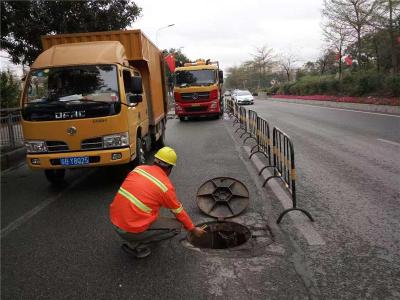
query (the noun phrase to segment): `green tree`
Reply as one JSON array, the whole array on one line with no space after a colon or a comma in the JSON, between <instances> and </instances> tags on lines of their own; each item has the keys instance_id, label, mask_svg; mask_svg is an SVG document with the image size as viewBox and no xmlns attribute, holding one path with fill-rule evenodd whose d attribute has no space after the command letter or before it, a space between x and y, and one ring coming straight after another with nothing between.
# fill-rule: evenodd
<instances>
[{"instance_id":1,"label":"green tree","mask_svg":"<svg viewBox=\"0 0 400 300\"><path fill-rule=\"evenodd\" d=\"M20 64L31 64L42 50L40 38L41 35L81 32L117 30L125 28L134 22L140 14L141 10L133 1L129 0L93 1L54 1L33 0L29 1L1 1L1 40L2 49L8 52L11 57L13 63Z\"/></svg>"},{"instance_id":2,"label":"green tree","mask_svg":"<svg viewBox=\"0 0 400 300\"><path fill-rule=\"evenodd\" d=\"M1 95L0 97L1 101L0 104L1 108L13 108L18 106L18 98L20 91L20 83L18 79L14 76L10 70L6 70L8 71L1 71L0 76L0 91Z\"/></svg>"}]
</instances>

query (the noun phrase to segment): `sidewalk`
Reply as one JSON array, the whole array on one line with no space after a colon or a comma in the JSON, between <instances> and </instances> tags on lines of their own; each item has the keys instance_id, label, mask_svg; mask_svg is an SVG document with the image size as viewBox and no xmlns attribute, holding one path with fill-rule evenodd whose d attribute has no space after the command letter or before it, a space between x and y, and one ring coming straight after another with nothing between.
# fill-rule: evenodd
<instances>
[{"instance_id":1,"label":"sidewalk","mask_svg":"<svg viewBox=\"0 0 400 300\"><path fill-rule=\"evenodd\" d=\"M177 191L189 213L198 224L209 221L216 221L211 217L204 215L195 205L186 203L184 199L195 199L196 191L203 182L215 177L232 177L244 183L250 192L250 205L241 215L228 220L247 226L252 230L252 235L257 237L252 238L246 243L244 248L217 250L207 250L203 249L189 250L199 258L202 271L206 279L204 286L210 296L223 299L273 299L308 298L312 293L303 281L303 276L299 275L296 264L302 265L301 256L290 244L275 224L277 212L273 212L272 202L276 202L273 196L261 187L261 183L255 169L249 160L245 149L233 134L232 120L223 120L211 121L207 120L178 122L178 120L170 120L168 124L170 133L174 131L175 135L167 134L167 144L173 146L177 150L179 160L176 172L172 174L172 180L177 188ZM186 134L191 134L190 142L185 138ZM298 258L294 264L294 257Z\"/></svg>"},{"instance_id":2,"label":"sidewalk","mask_svg":"<svg viewBox=\"0 0 400 300\"><path fill-rule=\"evenodd\" d=\"M26 151L25 147L21 147L11 151L3 152L2 150L1 155L1 171L14 167L19 164L24 160L26 155Z\"/></svg>"}]
</instances>

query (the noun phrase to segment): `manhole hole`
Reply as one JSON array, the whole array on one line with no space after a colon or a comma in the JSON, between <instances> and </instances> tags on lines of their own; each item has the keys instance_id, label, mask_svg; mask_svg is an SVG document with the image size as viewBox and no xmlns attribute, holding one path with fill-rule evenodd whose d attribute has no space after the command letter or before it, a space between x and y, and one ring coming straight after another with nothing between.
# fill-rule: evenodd
<instances>
[{"instance_id":1,"label":"manhole hole","mask_svg":"<svg viewBox=\"0 0 400 300\"><path fill-rule=\"evenodd\" d=\"M194 247L206 249L223 249L232 248L241 245L245 243L249 240L251 236L251 232L246 226L232 222L222 221L220 222L206 222L197 226L207 225L206 231L207 232L200 237L197 237L190 232L187 237L188 242L194 246Z\"/></svg>"}]
</instances>

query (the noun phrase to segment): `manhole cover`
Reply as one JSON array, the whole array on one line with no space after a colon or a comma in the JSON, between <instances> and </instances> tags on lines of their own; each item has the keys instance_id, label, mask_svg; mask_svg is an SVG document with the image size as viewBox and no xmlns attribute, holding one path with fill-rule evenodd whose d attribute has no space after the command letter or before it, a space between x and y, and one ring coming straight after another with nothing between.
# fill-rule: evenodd
<instances>
[{"instance_id":1,"label":"manhole cover","mask_svg":"<svg viewBox=\"0 0 400 300\"><path fill-rule=\"evenodd\" d=\"M197 193L197 204L200 210L211 217L222 219L237 216L247 208L249 201L249 193L245 185L241 182L233 178L227 177L218 177L207 181L200 187Z\"/></svg>"},{"instance_id":2,"label":"manhole cover","mask_svg":"<svg viewBox=\"0 0 400 300\"><path fill-rule=\"evenodd\" d=\"M189 243L195 247L209 249L223 249L232 248L243 244L247 242L251 237L251 233L249 229L245 226L237 223L224 221L222 222L209 222L199 225L207 225L206 229L206 233L200 237L196 237L193 233L189 232L187 239Z\"/></svg>"}]
</instances>

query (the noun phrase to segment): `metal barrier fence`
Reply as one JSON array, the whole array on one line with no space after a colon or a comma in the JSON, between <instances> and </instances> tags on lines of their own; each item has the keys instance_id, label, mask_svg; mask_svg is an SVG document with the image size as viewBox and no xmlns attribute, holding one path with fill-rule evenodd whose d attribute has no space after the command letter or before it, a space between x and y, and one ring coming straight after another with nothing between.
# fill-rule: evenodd
<instances>
[{"instance_id":1,"label":"metal barrier fence","mask_svg":"<svg viewBox=\"0 0 400 300\"><path fill-rule=\"evenodd\" d=\"M259 117L257 117L257 129L256 127L257 135L256 133L257 141L257 145L256 145L251 149L249 159L251 159L251 158L254 154L259 153L263 154L266 157L268 164L260 171L259 176L263 171L264 169L273 166L272 163L272 158L271 154L272 150L272 139L270 138L270 134L269 123L263 119Z\"/></svg>"},{"instance_id":2,"label":"metal barrier fence","mask_svg":"<svg viewBox=\"0 0 400 300\"><path fill-rule=\"evenodd\" d=\"M294 149L293 144L289 136L276 127L273 127L273 175L269 177L263 182L263 188L268 181L273 178L278 178L282 180L289 192L291 196L293 207L285 210L278 216L277 223L279 224L285 214L291 211L296 210L303 212L311 221L314 221L311 215L305 210L297 207L296 190L296 174L294 154Z\"/></svg>"},{"instance_id":3,"label":"metal barrier fence","mask_svg":"<svg viewBox=\"0 0 400 300\"><path fill-rule=\"evenodd\" d=\"M259 175L267 168L272 167L272 175L265 179L263 186L272 178L277 178L282 181L291 196L292 202L292 207L283 211L278 217L277 222L279 224L286 213L295 210L301 211L312 221L314 221L310 213L303 209L297 207L296 188L296 173L294 155L294 149L293 144L289 136L278 128L274 126L272 133L272 141L271 139L269 123L263 119L257 116L257 113L251 110L247 111L244 107L239 106L234 102L235 106L233 116L235 117L234 124L239 122L240 126L235 131L236 134L239 130L245 131L240 135L241 139L245 134L248 134L243 143L245 143L247 139L252 138L256 139L257 144L251 149L249 159L256 153L262 153L267 159L267 165L260 170Z\"/></svg>"},{"instance_id":4,"label":"metal barrier fence","mask_svg":"<svg viewBox=\"0 0 400 300\"><path fill-rule=\"evenodd\" d=\"M24 142L21 124L21 113L20 109L0 109L0 142L1 150L4 151L12 150L19 147L23 146Z\"/></svg>"},{"instance_id":5,"label":"metal barrier fence","mask_svg":"<svg viewBox=\"0 0 400 300\"><path fill-rule=\"evenodd\" d=\"M224 110L231 118L234 114L234 102L231 100L224 100L225 105Z\"/></svg>"},{"instance_id":6,"label":"metal barrier fence","mask_svg":"<svg viewBox=\"0 0 400 300\"><path fill-rule=\"evenodd\" d=\"M244 139L243 144L245 144L248 139L252 139L256 141L257 141L257 121L258 117L256 112L252 110L248 110L247 119L247 132L242 135L243 136L247 134L249 135Z\"/></svg>"},{"instance_id":7,"label":"metal barrier fence","mask_svg":"<svg viewBox=\"0 0 400 300\"><path fill-rule=\"evenodd\" d=\"M243 130L243 132L240 137L242 137L243 134L247 132L247 125L248 127L247 120L247 110L243 107L238 107L238 120L239 126L236 130L235 133L236 133L241 130Z\"/></svg>"}]
</instances>

